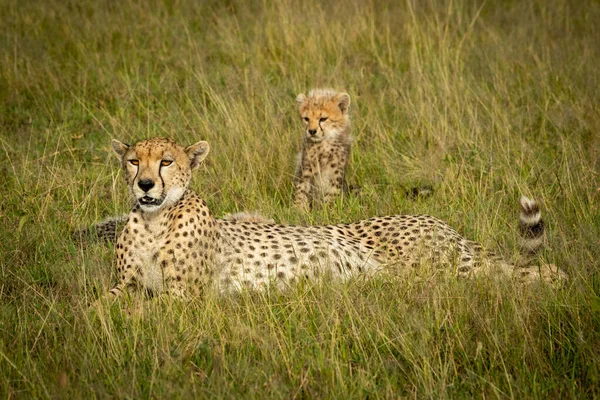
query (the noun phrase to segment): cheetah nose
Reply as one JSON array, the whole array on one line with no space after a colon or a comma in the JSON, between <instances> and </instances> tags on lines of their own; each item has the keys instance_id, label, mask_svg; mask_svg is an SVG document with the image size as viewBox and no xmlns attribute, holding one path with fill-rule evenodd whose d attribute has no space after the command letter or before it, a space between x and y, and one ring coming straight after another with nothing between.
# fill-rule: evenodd
<instances>
[{"instance_id":1,"label":"cheetah nose","mask_svg":"<svg viewBox=\"0 0 600 400\"><path fill-rule=\"evenodd\" d=\"M147 192L155 186L153 185L155 185L153 181L149 179L143 179L138 182L138 186L145 192Z\"/></svg>"},{"instance_id":2,"label":"cheetah nose","mask_svg":"<svg viewBox=\"0 0 600 400\"><path fill-rule=\"evenodd\" d=\"M315 135L317 131L315 130L317 129L309 129L308 131L310 135Z\"/></svg>"}]
</instances>

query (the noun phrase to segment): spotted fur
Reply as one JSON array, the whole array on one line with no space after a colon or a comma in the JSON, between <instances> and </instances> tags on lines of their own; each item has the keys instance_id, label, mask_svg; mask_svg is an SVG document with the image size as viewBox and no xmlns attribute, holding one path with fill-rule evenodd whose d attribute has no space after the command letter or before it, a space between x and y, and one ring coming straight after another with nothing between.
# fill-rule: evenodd
<instances>
[{"instance_id":1,"label":"spotted fur","mask_svg":"<svg viewBox=\"0 0 600 400\"><path fill-rule=\"evenodd\" d=\"M128 219L128 213L117 217L109 217L99 222L95 223L91 226L77 231L72 234L73 239L77 241L96 240L107 242L115 243L123 230L124 226ZM221 219L226 220L240 222L250 222L275 223L274 219L268 218L257 212L237 212L225 214Z\"/></svg>"},{"instance_id":2,"label":"spotted fur","mask_svg":"<svg viewBox=\"0 0 600 400\"><path fill-rule=\"evenodd\" d=\"M240 222L249 222L270 223L275 223L274 219L267 218L259 213L257 212L237 212L235 213L230 213L223 216L222 219L231 221Z\"/></svg>"},{"instance_id":3,"label":"spotted fur","mask_svg":"<svg viewBox=\"0 0 600 400\"><path fill-rule=\"evenodd\" d=\"M335 91L331 89L316 89L309 92L308 96L300 93L297 97L300 116L305 126L302 149L296 156L296 171L294 201L294 205L302 209L307 209L319 203L327 203L339 196L345 185L345 171L349 160L351 147L353 139L350 133L350 119L349 112L350 98L348 94Z\"/></svg>"},{"instance_id":4,"label":"spotted fur","mask_svg":"<svg viewBox=\"0 0 600 400\"><path fill-rule=\"evenodd\" d=\"M499 272L526 281L542 280L553 281L565 278L563 271L529 266L518 269L482 249L480 245L465 239L443 221L428 215L398 215L373 218L353 223L322 226L297 226L213 218L204 200L187 188L192 172L207 154L209 147L205 141L184 148L167 139L151 139L129 146L113 140L115 151L122 163L130 190L136 201L116 245L115 260L119 282L110 292L110 296L118 296L127 290L136 288L158 293L164 292L182 297L197 296L209 287L224 292L248 288L261 288L271 285L285 287L301 279L314 279L324 275L343 280L362 274L367 275L392 267L404 270L428 265L453 270L459 277ZM526 231L542 220L531 219L536 202L522 202L522 211L527 218L521 218Z\"/></svg>"},{"instance_id":5,"label":"spotted fur","mask_svg":"<svg viewBox=\"0 0 600 400\"><path fill-rule=\"evenodd\" d=\"M127 220L128 216L129 215L125 214L117 217L110 217L93 224L92 226L77 230L72 235L73 240L83 243L90 241L97 240L114 243L116 242Z\"/></svg>"}]
</instances>

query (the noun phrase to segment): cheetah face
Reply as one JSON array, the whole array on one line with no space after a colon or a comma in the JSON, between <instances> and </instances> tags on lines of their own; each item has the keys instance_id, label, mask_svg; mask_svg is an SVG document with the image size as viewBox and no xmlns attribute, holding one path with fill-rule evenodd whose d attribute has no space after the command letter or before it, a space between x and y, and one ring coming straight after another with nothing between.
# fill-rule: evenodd
<instances>
[{"instance_id":1,"label":"cheetah face","mask_svg":"<svg viewBox=\"0 0 600 400\"><path fill-rule=\"evenodd\" d=\"M112 142L113 149L121 162L130 191L143 211L148 212L155 212L165 207L169 207L178 201L184 193L189 183L192 172L208 154L209 146L207 142L202 141L187 147L178 146L173 140L162 138L156 138L148 140L141 141L133 145L127 145L115 139Z\"/></svg>"},{"instance_id":2,"label":"cheetah face","mask_svg":"<svg viewBox=\"0 0 600 400\"><path fill-rule=\"evenodd\" d=\"M345 93L339 93L332 90L318 89L310 92L308 97L303 94L299 94L296 99L299 106L299 114L305 126L305 138L310 141L315 142L319 142L327 138L333 138L342 132L349 126L350 122L348 113L350 101L349 95Z\"/></svg>"}]
</instances>

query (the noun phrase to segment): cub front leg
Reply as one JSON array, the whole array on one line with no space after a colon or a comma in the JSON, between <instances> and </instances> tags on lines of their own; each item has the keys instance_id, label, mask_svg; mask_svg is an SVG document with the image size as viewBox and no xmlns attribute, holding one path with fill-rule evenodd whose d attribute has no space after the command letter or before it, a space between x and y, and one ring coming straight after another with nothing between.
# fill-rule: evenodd
<instances>
[{"instance_id":1,"label":"cub front leg","mask_svg":"<svg viewBox=\"0 0 600 400\"><path fill-rule=\"evenodd\" d=\"M343 178L339 175L334 175L329 178L327 183L323 189L323 203L327 204L331 202L340 196L343 183Z\"/></svg>"},{"instance_id":2,"label":"cub front leg","mask_svg":"<svg viewBox=\"0 0 600 400\"><path fill-rule=\"evenodd\" d=\"M308 197L311 187L310 176L302 176L296 180L295 185L294 202L294 206L300 209L307 210L310 208L309 195Z\"/></svg>"},{"instance_id":3,"label":"cub front leg","mask_svg":"<svg viewBox=\"0 0 600 400\"><path fill-rule=\"evenodd\" d=\"M318 184L320 195L320 201L324 204L330 203L340 196L343 190L345 169L348 161L348 152L344 149L338 146L334 146L334 147L323 153L319 159L319 163Z\"/></svg>"},{"instance_id":4,"label":"cub front leg","mask_svg":"<svg viewBox=\"0 0 600 400\"><path fill-rule=\"evenodd\" d=\"M294 187L294 201L293 203L295 207L307 211L310 207L310 201L309 197L311 189L312 172L305 153L306 149L305 149L296 155L296 163Z\"/></svg>"},{"instance_id":5,"label":"cub front leg","mask_svg":"<svg viewBox=\"0 0 600 400\"><path fill-rule=\"evenodd\" d=\"M320 200L325 204L332 202L341 194L344 180L344 170L339 164L330 166L324 166L321 170L321 172L318 177L319 183Z\"/></svg>"}]
</instances>

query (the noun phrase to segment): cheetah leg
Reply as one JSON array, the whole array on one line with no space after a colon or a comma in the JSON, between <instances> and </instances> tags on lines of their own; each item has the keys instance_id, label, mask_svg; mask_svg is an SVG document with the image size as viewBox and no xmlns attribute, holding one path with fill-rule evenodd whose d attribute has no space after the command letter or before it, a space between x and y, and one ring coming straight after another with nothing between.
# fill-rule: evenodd
<instances>
[{"instance_id":1,"label":"cheetah leg","mask_svg":"<svg viewBox=\"0 0 600 400\"><path fill-rule=\"evenodd\" d=\"M340 186L338 186L339 182L337 181L333 181L333 180L329 182L329 183L323 194L323 204L327 204L331 202L340 195L341 191Z\"/></svg>"},{"instance_id":2,"label":"cheetah leg","mask_svg":"<svg viewBox=\"0 0 600 400\"><path fill-rule=\"evenodd\" d=\"M514 277L523 283L529 284L534 282L538 282L542 281L552 285L568 280L568 275L560 268L553 264L543 264L539 266L519 267L514 268L513 273Z\"/></svg>"},{"instance_id":3,"label":"cheetah leg","mask_svg":"<svg viewBox=\"0 0 600 400\"><path fill-rule=\"evenodd\" d=\"M461 277L465 277L481 275L502 275L508 277L513 276L514 267L504 261L493 253L484 250L480 244L472 241L465 241L461 250L458 254L458 259L457 276Z\"/></svg>"},{"instance_id":4,"label":"cheetah leg","mask_svg":"<svg viewBox=\"0 0 600 400\"><path fill-rule=\"evenodd\" d=\"M490 258L491 259L484 258L476 261L471 260L467 263L463 263L459 266L457 275L460 277L466 277L480 275L501 275L505 277L514 279L520 283L528 285L533 283L542 281L551 285L555 285L568 279L567 274L555 265L551 264L547 264L538 266L516 267L501 260Z\"/></svg>"},{"instance_id":5,"label":"cheetah leg","mask_svg":"<svg viewBox=\"0 0 600 400\"><path fill-rule=\"evenodd\" d=\"M301 209L305 210L309 210L309 200L308 195L311 189L310 176L308 175L303 175L298 177L295 183L294 206Z\"/></svg>"},{"instance_id":6,"label":"cheetah leg","mask_svg":"<svg viewBox=\"0 0 600 400\"><path fill-rule=\"evenodd\" d=\"M105 297L110 300L115 300L123 296L123 295L128 289L127 285L123 285L119 283L115 286L109 290L109 291Z\"/></svg>"},{"instance_id":7,"label":"cheetah leg","mask_svg":"<svg viewBox=\"0 0 600 400\"><path fill-rule=\"evenodd\" d=\"M102 303L105 302L111 303L122 297L125 293L129 293L136 285L136 276L132 273L126 276L121 275L119 283L112 288L105 294L101 296L93 302L89 304L91 308L97 308L101 307Z\"/></svg>"},{"instance_id":8,"label":"cheetah leg","mask_svg":"<svg viewBox=\"0 0 600 400\"><path fill-rule=\"evenodd\" d=\"M186 298L186 290L185 285L180 282L179 282L175 280L171 279L169 280L165 280L165 282L167 286L166 290L168 294L174 297L181 298L181 299Z\"/></svg>"},{"instance_id":9,"label":"cheetah leg","mask_svg":"<svg viewBox=\"0 0 600 400\"><path fill-rule=\"evenodd\" d=\"M180 271L175 267L175 263L172 261L164 260L161 262L166 293L174 297L182 298L186 298L186 286L184 280L181 275L181 271Z\"/></svg>"},{"instance_id":10,"label":"cheetah leg","mask_svg":"<svg viewBox=\"0 0 600 400\"><path fill-rule=\"evenodd\" d=\"M130 292L133 288L137 286L139 276L138 269L130 267L123 271L119 271L121 274L119 283L109 290L106 296L109 299L116 299L122 297L124 293Z\"/></svg>"}]
</instances>

